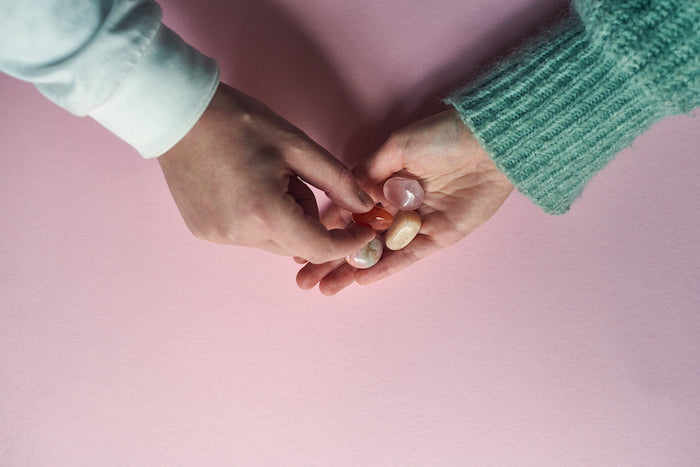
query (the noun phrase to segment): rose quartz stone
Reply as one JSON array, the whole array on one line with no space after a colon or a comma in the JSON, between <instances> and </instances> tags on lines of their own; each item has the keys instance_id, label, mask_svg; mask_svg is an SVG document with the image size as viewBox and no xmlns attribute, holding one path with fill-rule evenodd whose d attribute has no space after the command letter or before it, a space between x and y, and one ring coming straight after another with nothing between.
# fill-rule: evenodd
<instances>
[{"instance_id":1,"label":"rose quartz stone","mask_svg":"<svg viewBox=\"0 0 700 467\"><path fill-rule=\"evenodd\" d=\"M381 258L383 251L383 243L381 239L376 237L356 253L345 258L346 262L352 266L359 269L366 269L375 265Z\"/></svg>"},{"instance_id":2,"label":"rose quartz stone","mask_svg":"<svg viewBox=\"0 0 700 467\"><path fill-rule=\"evenodd\" d=\"M383 188L383 193L385 197L389 202L400 210L412 211L417 209L422 205L424 198L424 191L419 182L412 179L401 177L392 177L385 182Z\"/></svg>"}]
</instances>

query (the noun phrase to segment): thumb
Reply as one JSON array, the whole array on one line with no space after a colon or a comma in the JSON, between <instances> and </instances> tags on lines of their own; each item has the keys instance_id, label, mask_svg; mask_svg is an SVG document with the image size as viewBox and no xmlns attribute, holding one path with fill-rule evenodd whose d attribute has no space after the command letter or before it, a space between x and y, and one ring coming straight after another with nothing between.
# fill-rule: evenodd
<instances>
[{"instance_id":1,"label":"thumb","mask_svg":"<svg viewBox=\"0 0 700 467\"><path fill-rule=\"evenodd\" d=\"M403 152L397 148L391 137L374 153L365 161L354 169L356 180L361 184L366 187L377 185L382 183L396 173L404 169Z\"/></svg>"},{"instance_id":2,"label":"thumb","mask_svg":"<svg viewBox=\"0 0 700 467\"><path fill-rule=\"evenodd\" d=\"M349 211L357 213L368 212L374 205L374 201L365 191L360 188L349 168L323 148L311 140L307 140L304 144L294 145L283 152L288 163L298 176L310 184L324 191L335 204Z\"/></svg>"}]
</instances>

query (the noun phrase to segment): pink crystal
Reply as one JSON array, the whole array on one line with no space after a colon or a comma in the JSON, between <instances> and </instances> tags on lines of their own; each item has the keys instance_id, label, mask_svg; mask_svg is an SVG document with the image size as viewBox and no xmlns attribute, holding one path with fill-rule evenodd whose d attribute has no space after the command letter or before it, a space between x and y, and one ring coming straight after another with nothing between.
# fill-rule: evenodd
<instances>
[{"instance_id":1,"label":"pink crystal","mask_svg":"<svg viewBox=\"0 0 700 467\"><path fill-rule=\"evenodd\" d=\"M356 253L345 258L347 263L356 268L361 269L366 269L376 265L383 253L383 243L381 239L376 237Z\"/></svg>"},{"instance_id":2,"label":"pink crystal","mask_svg":"<svg viewBox=\"0 0 700 467\"><path fill-rule=\"evenodd\" d=\"M383 188L383 193L385 197L389 202L400 210L405 210L410 211L418 209L422 205L424 198L424 191L419 182L415 180L402 177L392 177L385 182Z\"/></svg>"}]
</instances>

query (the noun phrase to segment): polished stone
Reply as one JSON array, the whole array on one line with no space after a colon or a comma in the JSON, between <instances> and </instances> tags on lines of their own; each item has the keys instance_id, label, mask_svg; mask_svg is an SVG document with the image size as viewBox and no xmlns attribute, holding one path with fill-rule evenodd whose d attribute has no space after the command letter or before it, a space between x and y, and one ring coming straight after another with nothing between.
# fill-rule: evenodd
<instances>
[{"instance_id":1,"label":"polished stone","mask_svg":"<svg viewBox=\"0 0 700 467\"><path fill-rule=\"evenodd\" d=\"M383 193L386 199L394 206L400 210L412 211L417 209L422 205L425 194L423 189L419 182L415 180L403 177L392 177L385 182L383 188Z\"/></svg>"},{"instance_id":2,"label":"polished stone","mask_svg":"<svg viewBox=\"0 0 700 467\"><path fill-rule=\"evenodd\" d=\"M396 215L391 228L387 231L385 240L387 248L391 250L399 250L407 246L417 235L421 227L422 223L420 215L415 211L399 211Z\"/></svg>"},{"instance_id":3,"label":"polished stone","mask_svg":"<svg viewBox=\"0 0 700 467\"><path fill-rule=\"evenodd\" d=\"M366 269L375 265L381 258L383 251L383 243L381 239L376 237L356 253L345 258L346 262L352 266L359 269Z\"/></svg>"},{"instance_id":4,"label":"polished stone","mask_svg":"<svg viewBox=\"0 0 700 467\"><path fill-rule=\"evenodd\" d=\"M393 220L393 216L381 206L377 205L373 209L366 213L356 213L352 215L353 221L358 225L366 226L378 231L383 231L387 229L391 226Z\"/></svg>"}]
</instances>

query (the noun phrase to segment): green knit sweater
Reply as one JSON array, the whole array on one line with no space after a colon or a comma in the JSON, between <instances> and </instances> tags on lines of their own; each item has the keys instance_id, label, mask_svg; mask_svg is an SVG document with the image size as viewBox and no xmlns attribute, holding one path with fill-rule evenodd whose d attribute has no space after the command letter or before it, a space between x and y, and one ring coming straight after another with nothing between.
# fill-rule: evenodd
<instances>
[{"instance_id":1,"label":"green knit sweater","mask_svg":"<svg viewBox=\"0 0 700 467\"><path fill-rule=\"evenodd\" d=\"M561 214L567 211L594 174L654 123L669 115L687 113L700 104L700 0L580 0L574 2L574 11L569 18L511 55L473 83L453 93L446 101L456 108L479 142L516 187L548 213Z\"/></svg>"}]
</instances>

